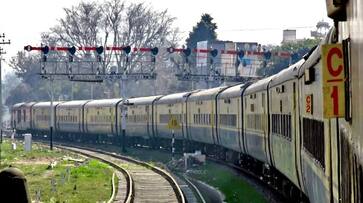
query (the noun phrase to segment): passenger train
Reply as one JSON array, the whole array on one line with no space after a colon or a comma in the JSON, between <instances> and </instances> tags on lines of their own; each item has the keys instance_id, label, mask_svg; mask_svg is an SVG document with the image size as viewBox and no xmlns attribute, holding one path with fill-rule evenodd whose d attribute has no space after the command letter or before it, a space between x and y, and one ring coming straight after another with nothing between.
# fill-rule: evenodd
<instances>
[{"instance_id":1,"label":"passenger train","mask_svg":"<svg viewBox=\"0 0 363 203\"><path fill-rule=\"evenodd\" d=\"M124 99L112 99L54 102L55 118L54 129L56 133L55 139L64 139L78 141L110 142L120 144L124 128L128 145L146 146L169 149L172 137L176 139L175 149L181 152L200 150L204 153L235 164L252 171L268 183L282 191L287 195L297 199L306 196L312 202L363 202L363 155L362 151L363 141L363 88L362 54L363 50L363 5L360 0L340 1L327 0L328 15L333 19L335 24L322 42L299 61L275 75L257 81L230 86L165 95ZM345 82L345 116L341 118L325 118L324 113L323 68L322 45L342 43L344 52ZM50 102L31 102L15 104L12 110L12 124L18 133L29 132L36 136L50 133ZM180 127L172 131L167 127L171 119L176 119ZM126 115L126 119L121 118Z\"/></svg>"}]
</instances>

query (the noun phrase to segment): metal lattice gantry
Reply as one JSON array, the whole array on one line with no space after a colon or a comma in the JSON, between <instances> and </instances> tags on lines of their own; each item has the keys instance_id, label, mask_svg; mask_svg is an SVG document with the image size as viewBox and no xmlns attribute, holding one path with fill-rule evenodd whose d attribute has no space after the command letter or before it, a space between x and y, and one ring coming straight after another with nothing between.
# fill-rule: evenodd
<instances>
[{"instance_id":1,"label":"metal lattice gantry","mask_svg":"<svg viewBox=\"0 0 363 203\"><path fill-rule=\"evenodd\" d=\"M147 47L139 48L127 46L118 47L112 46L77 47L73 46L69 47L42 46L38 47L28 45L23 48L28 51L41 51L40 74L42 78L60 80L65 80L87 82L101 82L104 80L152 80L156 79L157 74L155 73L156 59L159 52L159 47ZM287 58L292 57L293 53L286 52L256 51L234 50L202 49L178 48L168 47L161 53L170 55L174 53L181 55L184 59L177 65L178 69L175 75L178 80L185 81L209 81L242 82L256 77L252 76L241 76L237 70L238 66L243 63L245 55L252 56L258 56L264 61L260 64L266 65L272 56L275 56ZM222 74L218 68L218 63L215 56L220 55L234 55L234 60L230 66L236 67L233 75ZM201 73L197 71L199 67L193 60L199 54L206 54L206 71Z\"/></svg>"}]
</instances>

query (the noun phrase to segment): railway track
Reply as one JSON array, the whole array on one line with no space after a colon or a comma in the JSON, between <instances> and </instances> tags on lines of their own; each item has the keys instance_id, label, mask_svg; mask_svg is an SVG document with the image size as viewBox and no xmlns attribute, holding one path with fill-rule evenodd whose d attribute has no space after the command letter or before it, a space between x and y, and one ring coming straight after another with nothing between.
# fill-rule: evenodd
<instances>
[{"instance_id":1,"label":"railway track","mask_svg":"<svg viewBox=\"0 0 363 203\"><path fill-rule=\"evenodd\" d=\"M109 164L122 173L126 181L126 188L119 190L117 197L114 201L119 202L124 202L128 203L133 202L145 202L152 203L150 202L181 203L186 203L183 193L177 183L171 175L165 171L159 168L143 162L127 157L113 153L89 148L62 144L57 143L56 147L85 155L100 160Z\"/></svg>"}]
</instances>

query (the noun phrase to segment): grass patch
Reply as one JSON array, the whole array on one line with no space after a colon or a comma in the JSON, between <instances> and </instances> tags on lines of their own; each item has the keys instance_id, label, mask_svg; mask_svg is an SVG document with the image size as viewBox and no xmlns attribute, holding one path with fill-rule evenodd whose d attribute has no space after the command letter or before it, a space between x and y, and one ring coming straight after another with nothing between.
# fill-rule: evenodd
<instances>
[{"instance_id":1,"label":"grass patch","mask_svg":"<svg viewBox=\"0 0 363 203\"><path fill-rule=\"evenodd\" d=\"M241 177L235 174L225 167L220 165L208 162L204 165L199 167L198 170L190 171L188 175L192 177L208 184L220 190L225 196L225 201L231 203L250 202L257 203L261 203L268 202L264 198L262 194L259 193L251 186Z\"/></svg>"},{"instance_id":2,"label":"grass patch","mask_svg":"<svg viewBox=\"0 0 363 203\"><path fill-rule=\"evenodd\" d=\"M97 160L89 159L83 162L76 162L71 159L64 159L64 157L71 157L75 159L79 159L83 157L65 151L55 150L51 151L40 146L34 144L32 152L25 152L21 142L17 142L17 150L11 150L11 143L7 139L2 145L2 168L9 165L16 167L23 171L27 179L29 192L32 200L38 200L42 202L103 202L108 200L112 192L112 180L113 169L107 165ZM56 165L53 169L49 169L49 163L53 161L57 161Z\"/></svg>"}]
</instances>

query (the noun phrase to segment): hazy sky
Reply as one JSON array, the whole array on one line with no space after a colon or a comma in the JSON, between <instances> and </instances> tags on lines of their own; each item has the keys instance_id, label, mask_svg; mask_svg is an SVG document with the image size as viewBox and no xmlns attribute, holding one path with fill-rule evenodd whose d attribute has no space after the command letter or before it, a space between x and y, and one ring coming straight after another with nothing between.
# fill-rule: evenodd
<instances>
[{"instance_id":1,"label":"hazy sky","mask_svg":"<svg viewBox=\"0 0 363 203\"><path fill-rule=\"evenodd\" d=\"M161 10L168 9L169 14L177 18L174 25L179 28L184 39L200 19L201 14L208 13L213 17L218 27L217 33L219 39L223 40L242 41L252 41L264 44L279 44L282 39L282 29L297 28L297 38L309 37L310 30L314 29L317 22L323 19L327 21L325 6L325 0L226 0L222 1L210 0L144 0L156 10ZM7 52L4 58L8 59L13 56L26 45L38 45L40 40L40 33L46 31L57 23L57 20L65 15L62 8L75 5L82 0L2 0L0 10L0 33L5 32L7 39L11 39L11 45L6 45L2 46ZM3 62L3 67L8 68L7 64ZM137 0L138 3L143 0Z\"/></svg>"}]
</instances>

